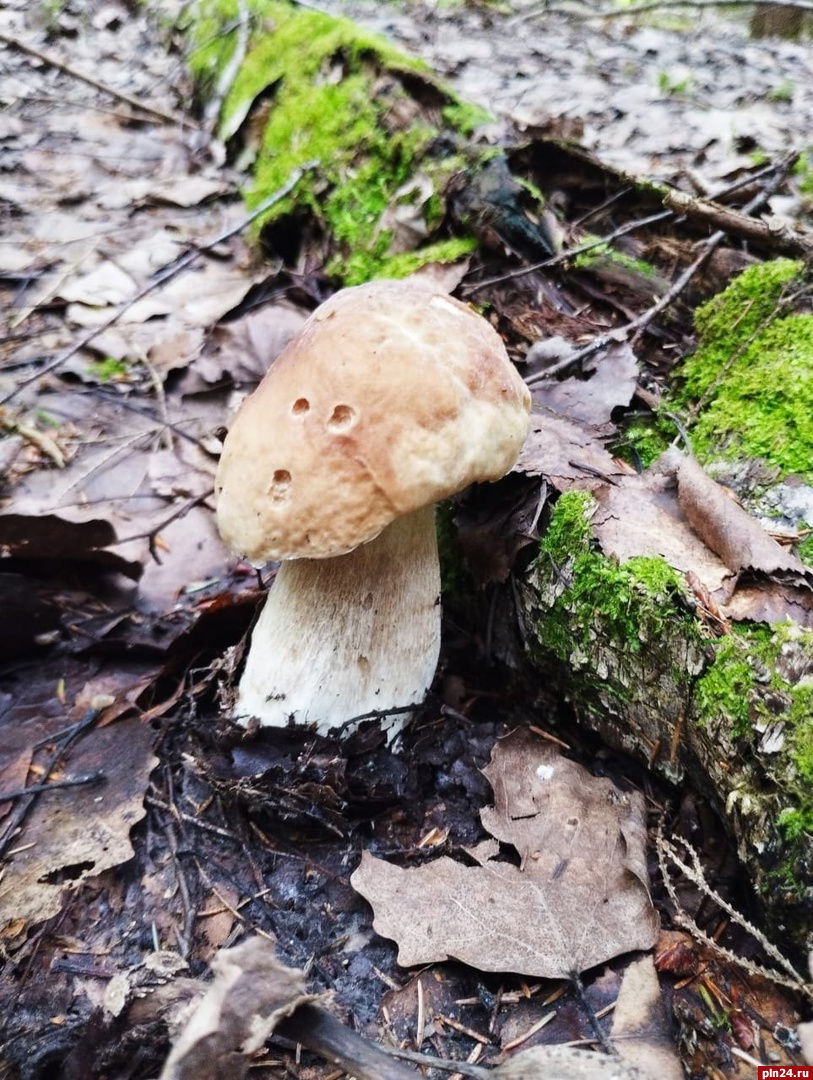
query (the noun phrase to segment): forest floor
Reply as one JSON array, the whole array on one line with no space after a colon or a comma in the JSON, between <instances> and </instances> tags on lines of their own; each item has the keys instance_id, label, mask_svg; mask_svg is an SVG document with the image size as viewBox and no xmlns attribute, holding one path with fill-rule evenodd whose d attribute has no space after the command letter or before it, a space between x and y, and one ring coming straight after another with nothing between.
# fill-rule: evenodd
<instances>
[{"instance_id":1,"label":"forest floor","mask_svg":"<svg viewBox=\"0 0 813 1080\"><path fill-rule=\"evenodd\" d=\"M221 717L216 694L228 652L248 629L259 599L251 571L226 553L215 528L212 493L219 430L228 422L236 387L255 382L323 295L320 276L284 286L250 243L242 174L215 137L216 120L196 103L184 53L183 9L70 1L61 7L10 0L0 12L0 308L0 553L0 779L3 875L0 879L0 1075L23 1080L157 1077L175 1029L171 1005L153 991L204 977L216 952L252 932L272 938L284 963L305 970L313 992L329 992L346 1023L377 1041L488 1065L535 1043L595 1045L597 1023L620 1044L644 1023L616 1007L627 967L613 958L591 967L582 987L560 973L540 976L448 961L405 970L392 941L373 932L370 909L349 882L362 850L417 865L437 852L467 860L486 835L480 813L493 799L487 771L501 736L527 725L563 742L591 772L644 799L643 822L652 827L664 817L702 848L715 890L750 915L752 900L724 830L696 791L676 791L592 736L571 730L569 706L493 660L488 599L446 613L442 676L418 721L395 749L374 738L345 746L295 735L248 741ZM790 152L813 156L813 52L806 41L750 38L747 23L706 8L595 20L583 8L329 4L422 58L464 98L487 108L516 131L574 141L613 169L709 193ZM651 845L646 851L662 925L655 947L664 1005L638 992L655 1010L640 1066L678 1077L681 1059L695 1075L752 1077L758 1063L799 1062L795 1026L805 1017L803 997L753 972L764 951L696 884L683 882L683 904L701 926L747 961L741 972L671 922L670 902ZM252 1075L326 1079L339 1073L315 1056L275 1042L253 1060ZM809 170L772 197L767 208L777 225L810 226ZM669 341L685 346L692 324L685 316ZM47 780L54 791L13 794ZM488 954L493 927L479 930Z\"/></svg>"}]
</instances>

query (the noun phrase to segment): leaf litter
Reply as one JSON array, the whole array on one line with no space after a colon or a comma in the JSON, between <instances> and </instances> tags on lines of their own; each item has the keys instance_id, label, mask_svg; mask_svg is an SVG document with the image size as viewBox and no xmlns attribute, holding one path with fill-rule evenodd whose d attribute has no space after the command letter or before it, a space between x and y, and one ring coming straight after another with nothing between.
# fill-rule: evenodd
<instances>
[{"instance_id":1,"label":"leaf litter","mask_svg":"<svg viewBox=\"0 0 813 1080\"><path fill-rule=\"evenodd\" d=\"M466 850L475 867L442 856L420 868L404 869L365 853L350 882L373 905L376 932L399 942L399 964L409 967L455 958L483 971L511 971L542 978L569 978L625 952L653 947L658 921L649 897L645 856L646 832L643 801L636 793L620 793L609 780L590 777L584 769L528 732L520 730L498 742L484 773L494 789L494 807L481 810L481 822L492 838ZM518 865L500 857L500 844L512 847Z\"/></svg>"}]
</instances>

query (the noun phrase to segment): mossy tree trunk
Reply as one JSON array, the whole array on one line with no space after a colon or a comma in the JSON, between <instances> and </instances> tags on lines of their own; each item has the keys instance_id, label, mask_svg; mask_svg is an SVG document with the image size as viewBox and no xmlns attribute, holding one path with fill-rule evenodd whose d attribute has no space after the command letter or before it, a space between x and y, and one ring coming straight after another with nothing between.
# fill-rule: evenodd
<instances>
[{"instance_id":1,"label":"mossy tree trunk","mask_svg":"<svg viewBox=\"0 0 813 1080\"><path fill-rule=\"evenodd\" d=\"M520 585L521 616L529 661L571 699L578 720L617 748L643 761L678 787L692 788L707 796L728 825L773 932L806 950L813 938L810 914L813 906L813 634L786 624L776 627L760 626L716 637L696 618L681 577L659 559L640 558L621 564L597 552L590 540L588 494L574 491L559 498L539 555Z\"/></svg>"}]
</instances>

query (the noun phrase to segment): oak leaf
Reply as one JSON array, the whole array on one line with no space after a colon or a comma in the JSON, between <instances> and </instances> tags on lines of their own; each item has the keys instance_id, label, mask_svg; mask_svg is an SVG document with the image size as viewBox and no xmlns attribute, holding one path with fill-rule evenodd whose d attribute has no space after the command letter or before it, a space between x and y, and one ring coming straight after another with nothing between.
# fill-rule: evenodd
<instances>
[{"instance_id":1,"label":"oak leaf","mask_svg":"<svg viewBox=\"0 0 813 1080\"><path fill-rule=\"evenodd\" d=\"M517 730L497 744L485 773L494 791L494 806L481 811L481 821L492 837L468 852L477 865L468 866L444 856L420 868L404 869L365 853L350 882L373 906L375 931L398 942L400 965L411 966L455 958L483 971L509 971L541 978L569 977L630 950L647 949L654 945L658 921L648 895L645 856L646 835L643 798L637 793L622 793L607 779L594 777L525 730Z\"/></svg>"}]
</instances>

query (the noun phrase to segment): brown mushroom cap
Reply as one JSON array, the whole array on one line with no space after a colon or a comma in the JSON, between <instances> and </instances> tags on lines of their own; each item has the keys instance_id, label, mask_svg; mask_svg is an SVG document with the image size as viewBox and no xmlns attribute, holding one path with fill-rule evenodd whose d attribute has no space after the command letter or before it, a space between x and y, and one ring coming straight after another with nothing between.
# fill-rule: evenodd
<instances>
[{"instance_id":1,"label":"brown mushroom cap","mask_svg":"<svg viewBox=\"0 0 813 1080\"><path fill-rule=\"evenodd\" d=\"M512 468L527 432L530 396L493 327L468 306L419 282L382 280L339 291L312 314L237 413L226 438L215 481L218 524L223 539L237 553L258 565L277 559L334 557L376 537L395 518L447 497L475 482L496 480Z\"/></svg>"}]
</instances>

